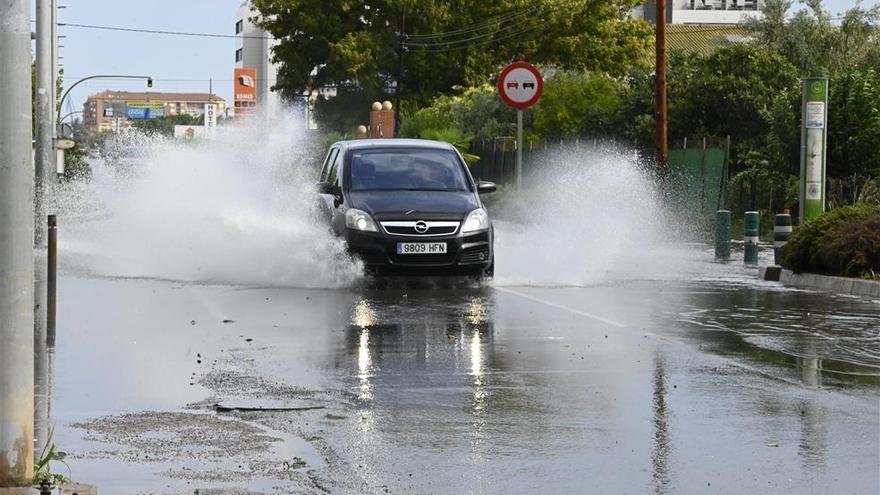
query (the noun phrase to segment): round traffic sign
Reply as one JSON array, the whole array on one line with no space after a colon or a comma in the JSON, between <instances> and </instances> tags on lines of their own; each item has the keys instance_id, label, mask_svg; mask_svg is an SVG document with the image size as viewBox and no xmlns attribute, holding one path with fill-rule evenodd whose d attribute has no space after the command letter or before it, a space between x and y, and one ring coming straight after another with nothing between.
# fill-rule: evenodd
<instances>
[{"instance_id":1,"label":"round traffic sign","mask_svg":"<svg viewBox=\"0 0 880 495\"><path fill-rule=\"evenodd\" d=\"M526 62L518 61L510 64L501 71L498 77L497 88L502 100L509 105L519 109L528 107L536 103L540 97L543 89L543 79L537 67Z\"/></svg>"}]
</instances>

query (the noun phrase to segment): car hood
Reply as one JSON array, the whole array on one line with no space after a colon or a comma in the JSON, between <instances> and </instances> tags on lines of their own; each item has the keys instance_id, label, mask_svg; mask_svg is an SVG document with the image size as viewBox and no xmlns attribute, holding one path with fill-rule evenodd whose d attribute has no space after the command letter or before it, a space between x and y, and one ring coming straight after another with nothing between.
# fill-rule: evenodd
<instances>
[{"instance_id":1,"label":"car hood","mask_svg":"<svg viewBox=\"0 0 880 495\"><path fill-rule=\"evenodd\" d=\"M398 217L414 210L409 216L420 219L445 216L459 218L480 206L473 192L429 191L356 191L348 193L352 207L359 209L379 218Z\"/></svg>"}]
</instances>

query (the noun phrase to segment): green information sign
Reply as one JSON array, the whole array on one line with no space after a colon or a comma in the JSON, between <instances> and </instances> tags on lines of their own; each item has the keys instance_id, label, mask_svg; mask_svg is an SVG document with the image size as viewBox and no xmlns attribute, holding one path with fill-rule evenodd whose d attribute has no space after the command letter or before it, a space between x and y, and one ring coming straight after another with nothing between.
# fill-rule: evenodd
<instances>
[{"instance_id":1,"label":"green information sign","mask_svg":"<svg viewBox=\"0 0 880 495\"><path fill-rule=\"evenodd\" d=\"M825 197L827 121L828 82L827 78L807 78L803 83L802 131L801 136L801 166L799 219L801 223L821 216L825 210Z\"/></svg>"}]
</instances>

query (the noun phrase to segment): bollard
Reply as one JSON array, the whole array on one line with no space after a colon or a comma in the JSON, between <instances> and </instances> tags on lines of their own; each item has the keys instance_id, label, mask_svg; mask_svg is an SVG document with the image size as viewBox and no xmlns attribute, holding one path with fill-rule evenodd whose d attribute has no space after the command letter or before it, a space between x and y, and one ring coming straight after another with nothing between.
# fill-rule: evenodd
<instances>
[{"instance_id":1,"label":"bollard","mask_svg":"<svg viewBox=\"0 0 880 495\"><path fill-rule=\"evenodd\" d=\"M782 261L782 249L788 241L792 232L792 219L788 210L786 208L785 213L775 215L774 230L774 263L777 265L781 265Z\"/></svg>"},{"instance_id":2,"label":"bollard","mask_svg":"<svg viewBox=\"0 0 880 495\"><path fill-rule=\"evenodd\" d=\"M57 215L48 215L48 222L47 279L47 300L46 311L47 343L50 347L54 347L56 334L56 307L57 300L56 296L57 284Z\"/></svg>"},{"instance_id":3,"label":"bollard","mask_svg":"<svg viewBox=\"0 0 880 495\"><path fill-rule=\"evenodd\" d=\"M728 210L717 210L716 215L715 244L715 256L716 260L730 260L731 231L731 212Z\"/></svg>"},{"instance_id":4,"label":"bollard","mask_svg":"<svg viewBox=\"0 0 880 495\"><path fill-rule=\"evenodd\" d=\"M758 262L759 221L759 212L755 211L749 211L745 213L744 238L744 263L748 265L756 265Z\"/></svg>"}]
</instances>

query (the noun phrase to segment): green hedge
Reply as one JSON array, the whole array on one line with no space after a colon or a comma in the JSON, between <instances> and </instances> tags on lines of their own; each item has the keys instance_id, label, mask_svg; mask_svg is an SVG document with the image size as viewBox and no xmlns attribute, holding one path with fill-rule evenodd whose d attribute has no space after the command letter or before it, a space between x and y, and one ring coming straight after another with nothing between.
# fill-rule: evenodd
<instances>
[{"instance_id":1,"label":"green hedge","mask_svg":"<svg viewBox=\"0 0 880 495\"><path fill-rule=\"evenodd\" d=\"M783 266L797 273L808 272L831 275L871 278L880 277L880 206L863 204L836 209L796 229L783 251Z\"/></svg>"}]
</instances>

